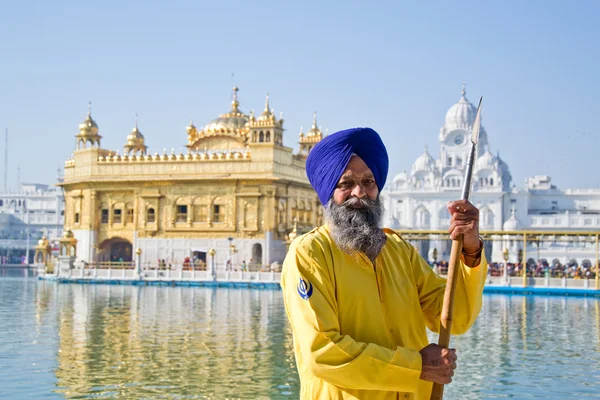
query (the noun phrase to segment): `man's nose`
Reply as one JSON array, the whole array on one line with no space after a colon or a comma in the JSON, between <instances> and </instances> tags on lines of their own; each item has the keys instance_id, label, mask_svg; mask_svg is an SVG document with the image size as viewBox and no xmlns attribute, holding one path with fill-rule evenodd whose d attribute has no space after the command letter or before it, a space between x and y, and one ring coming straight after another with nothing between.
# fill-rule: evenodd
<instances>
[{"instance_id":1,"label":"man's nose","mask_svg":"<svg viewBox=\"0 0 600 400\"><path fill-rule=\"evenodd\" d=\"M364 197L366 194L366 193L362 185L360 184L356 184L351 193L352 196L359 198L359 199Z\"/></svg>"}]
</instances>

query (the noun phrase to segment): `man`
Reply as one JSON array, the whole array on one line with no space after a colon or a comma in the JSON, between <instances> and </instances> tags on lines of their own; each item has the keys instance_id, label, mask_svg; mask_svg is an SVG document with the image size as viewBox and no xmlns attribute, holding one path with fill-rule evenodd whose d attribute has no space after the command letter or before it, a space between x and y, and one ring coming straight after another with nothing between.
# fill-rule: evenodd
<instances>
[{"instance_id":1,"label":"man","mask_svg":"<svg viewBox=\"0 0 600 400\"><path fill-rule=\"evenodd\" d=\"M378 134L370 128L356 128L331 134L312 149L307 160L307 175L325 209L325 225L297 238L292 244L284 262L281 282L286 310L293 332L296 361L301 381L301 399L429 399L432 382L448 384L456 367L456 355L454 349L443 349L434 344L427 345L426 327L438 332L446 280L437 275L413 247L392 231L379 227L383 211L379 196L388 172L388 158L386 150ZM463 256L458 271L452 334L460 334L469 329L479 313L487 266L478 233L478 210L467 201L456 201L447 206L452 217L449 232L452 239L464 234Z\"/></svg>"}]
</instances>

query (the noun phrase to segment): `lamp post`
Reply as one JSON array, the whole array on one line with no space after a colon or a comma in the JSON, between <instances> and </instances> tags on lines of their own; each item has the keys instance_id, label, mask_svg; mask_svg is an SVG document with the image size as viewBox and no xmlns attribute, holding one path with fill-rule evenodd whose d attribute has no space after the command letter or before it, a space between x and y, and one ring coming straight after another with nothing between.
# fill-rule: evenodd
<instances>
[{"instance_id":1,"label":"lamp post","mask_svg":"<svg viewBox=\"0 0 600 400\"><path fill-rule=\"evenodd\" d=\"M509 252L508 248L504 248L503 253L503 258L505 262L504 265L503 274L504 282L507 283L509 278L508 277L508 266Z\"/></svg>"},{"instance_id":2,"label":"lamp post","mask_svg":"<svg viewBox=\"0 0 600 400\"><path fill-rule=\"evenodd\" d=\"M26 227L26 257L25 264L29 266L30 237L30 226L29 209L28 211L26 204L24 208L25 209L26 215L27 226Z\"/></svg>"},{"instance_id":3,"label":"lamp post","mask_svg":"<svg viewBox=\"0 0 600 400\"><path fill-rule=\"evenodd\" d=\"M211 257L211 274L213 281L216 280L215 261L215 257L216 251L214 248L210 248L208 252L208 253Z\"/></svg>"},{"instance_id":4,"label":"lamp post","mask_svg":"<svg viewBox=\"0 0 600 400\"><path fill-rule=\"evenodd\" d=\"M135 257L135 262L136 272L138 279L142 279L142 275L141 260L142 249L138 247L138 248L135 249L136 259Z\"/></svg>"},{"instance_id":5,"label":"lamp post","mask_svg":"<svg viewBox=\"0 0 600 400\"><path fill-rule=\"evenodd\" d=\"M523 276L523 279L526 280L526 268L523 264L523 249L519 249L518 252L517 257L521 272Z\"/></svg>"}]
</instances>

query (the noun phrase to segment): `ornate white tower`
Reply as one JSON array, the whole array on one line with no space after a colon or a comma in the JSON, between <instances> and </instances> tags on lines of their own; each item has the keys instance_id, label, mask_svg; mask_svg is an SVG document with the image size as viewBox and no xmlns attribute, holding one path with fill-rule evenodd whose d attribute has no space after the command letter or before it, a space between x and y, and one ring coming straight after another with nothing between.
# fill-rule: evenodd
<instances>
[{"instance_id":1,"label":"ornate white tower","mask_svg":"<svg viewBox=\"0 0 600 400\"><path fill-rule=\"evenodd\" d=\"M439 136L440 146L440 158L439 160L442 178L442 186L460 188L464 174L464 169L470 147L470 143L469 136L471 132L476 114L476 107L467 100L465 85L463 84L461 99L447 111L444 125L441 127ZM482 126L476 153L476 157L483 154L485 147L488 143L486 130Z\"/></svg>"}]
</instances>

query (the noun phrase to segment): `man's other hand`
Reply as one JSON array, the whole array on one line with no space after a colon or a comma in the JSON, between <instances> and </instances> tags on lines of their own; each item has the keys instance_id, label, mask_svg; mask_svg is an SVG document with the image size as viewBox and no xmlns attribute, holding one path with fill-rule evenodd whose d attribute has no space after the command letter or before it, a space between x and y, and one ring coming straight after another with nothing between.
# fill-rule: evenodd
<instances>
[{"instance_id":1,"label":"man's other hand","mask_svg":"<svg viewBox=\"0 0 600 400\"><path fill-rule=\"evenodd\" d=\"M419 379L441 384L447 384L452 381L451 377L453 376L457 358L455 349L446 349L432 343L419 351L422 357L422 371Z\"/></svg>"}]
</instances>

